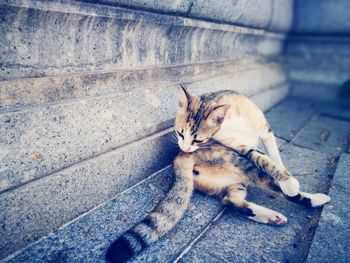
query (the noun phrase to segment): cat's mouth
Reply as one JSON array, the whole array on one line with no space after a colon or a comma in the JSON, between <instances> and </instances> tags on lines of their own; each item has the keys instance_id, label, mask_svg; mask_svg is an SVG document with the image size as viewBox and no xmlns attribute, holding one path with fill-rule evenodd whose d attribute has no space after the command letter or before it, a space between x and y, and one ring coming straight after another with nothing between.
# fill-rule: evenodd
<instances>
[{"instance_id":1,"label":"cat's mouth","mask_svg":"<svg viewBox=\"0 0 350 263\"><path fill-rule=\"evenodd\" d=\"M187 150L181 149L183 152L187 153L191 153L195 151L193 148L193 150L189 150L185 149Z\"/></svg>"},{"instance_id":2,"label":"cat's mouth","mask_svg":"<svg viewBox=\"0 0 350 263\"><path fill-rule=\"evenodd\" d=\"M180 147L181 150L186 153L191 153L197 150L199 148L197 147Z\"/></svg>"}]
</instances>

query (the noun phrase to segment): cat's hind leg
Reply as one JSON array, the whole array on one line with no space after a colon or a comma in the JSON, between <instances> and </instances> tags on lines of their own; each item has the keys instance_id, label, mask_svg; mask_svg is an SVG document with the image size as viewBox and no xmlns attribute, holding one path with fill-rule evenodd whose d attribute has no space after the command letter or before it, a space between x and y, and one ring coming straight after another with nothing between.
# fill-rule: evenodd
<instances>
[{"instance_id":1,"label":"cat's hind leg","mask_svg":"<svg viewBox=\"0 0 350 263\"><path fill-rule=\"evenodd\" d=\"M257 167L263 171L273 179L271 182L275 183L283 193L287 199L295 203L303 205L307 207L318 207L324 205L330 201L330 197L324 194L320 193L313 194L302 192L300 190L300 185L297 179L286 169L275 162L271 160L271 158L257 150L251 148L247 146L239 146L238 149L240 154L241 154L254 163L256 167Z\"/></svg>"},{"instance_id":2,"label":"cat's hind leg","mask_svg":"<svg viewBox=\"0 0 350 263\"><path fill-rule=\"evenodd\" d=\"M278 212L256 204L245 200L247 194L245 186L241 184L231 184L226 190L222 198L223 203L232 206L233 210L246 217L260 223L276 225L282 225L287 223L287 218L282 214Z\"/></svg>"},{"instance_id":3,"label":"cat's hind leg","mask_svg":"<svg viewBox=\"0 0 350 263\"><path fill-rule=\"evenodd\" d=\"M282 192L288 196L293 196L298 195L300 187L299 183L296 178L291 175L285 167L274 161L268 156L258 150L255 149L248 146L241 145L235 149L240 154L255 164L256 167L260 169L273 178L277 185L281 188Z\"/></svg>"}]
</instances>

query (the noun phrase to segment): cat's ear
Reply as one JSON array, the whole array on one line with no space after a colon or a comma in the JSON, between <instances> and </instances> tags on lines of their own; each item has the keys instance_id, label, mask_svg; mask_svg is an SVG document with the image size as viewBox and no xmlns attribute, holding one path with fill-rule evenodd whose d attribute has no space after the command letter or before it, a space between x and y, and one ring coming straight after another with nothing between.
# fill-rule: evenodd
<instances>
[{"instance_id":1,"label":"cat's ear","mask_svg":"<svg viewBox=\"0 0 350 263\"><path fill-rule=\"evenodd\" d=\"M226 114L230 107L230 105L222 105L215 107L210 114L208 118L208 125L213 127L216 126L221 125L226 115Z\"/></svg>"},{"instance_id":2,"label":"cat's ear","mask_svg":"<svg viewBox=\"0 0 350 263\"><path fill-rule=\"evenodd\" d=\"M183 85L180 84L179 94L178 107L178 113L180 114L184 114L187 110L189 104L192 98L190 94L188 92Z\"/></svg>"}]
</instances>

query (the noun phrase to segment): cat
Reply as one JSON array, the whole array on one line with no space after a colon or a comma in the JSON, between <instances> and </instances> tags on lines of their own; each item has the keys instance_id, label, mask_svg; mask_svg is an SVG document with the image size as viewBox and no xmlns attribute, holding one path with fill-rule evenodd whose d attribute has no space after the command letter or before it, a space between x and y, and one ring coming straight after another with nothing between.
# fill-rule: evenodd
<instances>
[{"instance_id":1,"label":"cat","mask_svg":"<svg viewBox=\"0 0 350 263\"><path fill-rule=\"evenodd\" d=\"M274 135L262 111L248 98L233 91L222 91L197 97L190 95L185 88L181 86L178 104L178 111L175 121L174 128L181 151L174 161L175 181L173 186L156 208L143 220L127 231L110 245L107 251L106 259L111 262L125 262L154 242L171 229L179 221L187 207L194 188L209 194L218 196L222 199L223 203L228 204L241 214L255 221L267 224L282 225L287 223L287 218L280 213L245 200L247 186L253 184L265 188L281 191L288 200L309 207L319 207L330 201L330 197L321 193L313 194L301 192L299 182L286 169L282 162ZM261 138L269 157L254 148ZM211 146L210 142L215 142Z\"/></svg>"},{"instance_id":2,"label":"cat","mask_svg":"<svg viewBox=\"0 0 350 263\"><path fill-rule=\"evenodd\" d=\"M285 168L273 161L270 157L251 147L242 146L235 150L215 142L205 147L199 148L192 152L186 152L180 151L173 163L175 178L174 184L164 198L147 217L126 232L111 244L107 251L106 260L110 262L125 262L154 242L174 227L181 218L188 206L194 188L209 194L220 197L223 203L230 206L238 213L260 223L276 225L282 225L287 223L287 219L283 214L265 207L246 201L246 190L249 185L255 185L259 187L272 189L283 193L288 200L309 207L319 207L330 201L330 197L322 193L312 194L299 191L295 194L285 193L279 186L281 182L294 178Z\"/></svg>"},{"instance_id":3,"label":"cat","mask_svg":"<svg viewBox=\"0 0 350 263\"><path fill-rule=\"evenodd\" d=\"M226 146L237 150L241 147L251 147L253 150L261 139L267 153L271 158L275 162L284 168L274 134L269 125L261 109L245 96L234 91L228 90L205 94L199 97L190 95L184 86L180 84L180 90L178 104L178 108L174 128L177 136L179 148L185 152L193 152L202 146L210 140L215 140ZM284 193L291 195L297 195L300 185L294 177L290 177L288 180L279 182L279 185Z\"/></svg>"}]
</instances>

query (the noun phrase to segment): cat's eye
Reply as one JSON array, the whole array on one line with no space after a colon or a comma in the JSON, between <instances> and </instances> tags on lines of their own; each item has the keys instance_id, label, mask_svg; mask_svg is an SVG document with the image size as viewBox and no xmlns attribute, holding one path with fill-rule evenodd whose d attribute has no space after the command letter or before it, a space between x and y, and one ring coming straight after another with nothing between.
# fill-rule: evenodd
<instances>
[{"instance_id":1,"label":"cat's eye","mask_svg":"<svg viewBox=\"0 0 350 263\"><path fill-rule=\"evenodd\" d=\"M183 139L184 139L184 136L181 132L177 131L176 131L179 136Z\"/></svg>"},{"instance_id":2,"label":"cat's eye","mask_svg":"<svg viewBox=\"0 0 350 263\"><path fill-rule=\"evenodd\" d=\"M197 144L202 143L203 143L203 140L193 140L192 143L199 143Z\"/></svg>"}]
</instances>

